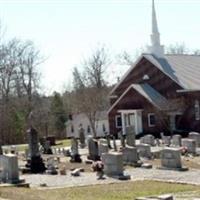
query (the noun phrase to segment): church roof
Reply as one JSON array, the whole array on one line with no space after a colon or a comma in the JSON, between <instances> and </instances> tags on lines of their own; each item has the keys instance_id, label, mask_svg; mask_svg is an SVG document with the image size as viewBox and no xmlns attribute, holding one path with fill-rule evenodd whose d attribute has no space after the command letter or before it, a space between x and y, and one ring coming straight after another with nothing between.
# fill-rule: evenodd
<instances>
[{"instance_id":1,"label":"church roof","mask_svg":"<svg viewBox=\"0 0 200 200\"><path fill-rule=\"evenodd\" d=\"M196 55L173 55L175 54L170 55L166 55L162 58L158 58L150 54L144 54L145 59L146 58L162 71L166 74L173 80L180 85L183 89L188 90L200 90L200 56Z\"/></svg>"},{"instance_id":2,"label":"church roof","mask_svg":"<svg viewBox=\"0 0 200 200\"><path fill-rule=\"evenodd\" d=\"M132 89L133 89L143 96L147 101L156 107L160 110L167 110L171 107L172 108L171 104L170 103L167 99L158 92L148 84L146 83L142 83L144 84L131 84L124 92L116 101L110 108L108 111L108 113L112 110L125 95Z\"/></svg>"},{"instance_id":3,"label":"church roof","mask_svg":"<svg viewBox=\"0 0 200 200\"><path fill-rule=\"evenodd\" d=\"M182 89L187 91L200 90L200 56L198 55L192 55L168 54L166 55L162 58L158 58L155 56L151 54L142 54L135 63L130 68L125 74L120 81L113 89L110 94L114 94L113 93L128 75L136 66L141 60L142 58L146 58L148 60L160 70L164 73L180 86Z\"/></svg>"}]
</instances>

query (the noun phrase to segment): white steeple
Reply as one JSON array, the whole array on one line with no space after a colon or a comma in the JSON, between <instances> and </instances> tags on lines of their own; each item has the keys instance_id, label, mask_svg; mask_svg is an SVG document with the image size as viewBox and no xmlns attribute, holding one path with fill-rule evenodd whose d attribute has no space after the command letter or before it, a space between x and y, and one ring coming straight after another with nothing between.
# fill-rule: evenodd
<instances>
[{"instance_id":1,"label":"white steeple","mask_svg":"<svg viewBox=\"0 0 200 200\"><path fill-rule=\"evenodd\" d=\"M158 28L156 14L154 2L154 0L152 0L152 27L151 42L151 46L148 47L148 49L149 53L154 55L158 57L163 57L164 55L164 45L163 47L160 43L160 34L158 30Z\"/></svg>"}]
</instances>

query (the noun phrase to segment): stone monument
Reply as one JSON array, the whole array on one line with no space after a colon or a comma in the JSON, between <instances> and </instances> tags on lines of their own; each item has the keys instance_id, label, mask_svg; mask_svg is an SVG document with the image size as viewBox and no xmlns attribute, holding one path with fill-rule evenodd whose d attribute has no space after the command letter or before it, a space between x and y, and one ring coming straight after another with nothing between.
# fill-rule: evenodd
<instances>
[{"instance_id":1,"label":"stone monument","mask_svg":"<svg viewBox=\"0 0 200 200\"><path fill-rule=\"evenodd\" d=\"M102 161L104 164L104 171L105 175L120 179L130 179L130 176L126 176L124 175L123 162L123 157L122 153L116 152L112 152L108 153L103 153L102 156Z\"/></svg>"},{"instance_id":2,"label":"stone monument","mask_svg":"<svg viewBox=\"0 0 200 200\"><path fill-rule=\"evenodd\" d=\"M130 127L126 127L126 144L129 146L135 146L135 135L134 126L128 126Z\"/></svg>"},{"instance_id":3,"label":"stone monument","mask_svg":"<svg viewBox=\"0 0 200 200\"><path fill-rule=\"evenodd\" d=\"M149 135L146 135L140 139L140 143L143 144L141 143L146 144L147 144L151 146L155 146L155 137L153 135L147 134Z\"/></svg>"},{"instance_id":4,"label":"stone monument","mask_svg":"<svg viewBox=\"0 0 200 200\"><path fill-rule=\"evenodd\" d=\"M182 146L187 148L187 152L191 154L196 154L196 141L192 139L188 139L184 138L183 140L182 138Z\"/></svg>"},{"instance_id":5,"label":"stone monument","mask_svg":"<svg viewBox=\"0 0 200 200\"><path fill-rule=\"evenodd\" d=\"M191 139L195 140L196 144L196 147L200 147L200 134L196 132L190 132L189 135L189 139Z\"/></svg>"},{"instance_id":6,"label":"stone monument","mask_svg":"<svg viewBox=\"0 0 200 200\"><path fill-rule=\"evenodd\" d=\"M151 159L152 157L151 148L149 144L142 144L144 143L136 145L137 151L138 151L139 157Z\"/></svg>"},{"instance_id":7,"label":"stone monument","mask_svg":"<svg viewBox=\"0 0 200 200\"><path fill-rule=\"evenodd\" d=\"M170 169L184 171L188 169L182 166L181 155L180 149L174 148L164 148L161 152L161 167L159 168L164 169Z\"/></svg>"},{"instance_id":8,"label":"stone monument","mask_svg":"<svg viewBox=\"0 0 200 200\"><path fill-rule=\"evenodd\" d=\"M26 167L30 168L31 172L34 173L43 173L46 169L46 168L40 154L39 150L38 139L38 135L37 131L33 128L31 126L31 128L27 130L28 137L29 141L29 152L30 158L28 160L28 164L27 162Z\"/></svg>"},{"instance_id":9,"label":"stone monument","mask_svg":"<svg viewBox=\"0 0 200 200\"><path fill-rule=\"evenodd\" d=\"M1 174L1 178L2 182L6 183L17 184L23 182L23 180L20 180L19 177L18 160L17 156L13 154L7 154L5 155L1 155L0 158L0 166L2 170Z\"/></svg>"},{"instance_id":10,"label":"stone monument","mask_svg":"<svg viewBox=\"0 0 200 200\"><path fill-rule=\"evenodd\" d=\"M80 147L83 148L85 147L85 131L83 127L82 128L82 124L80 124L79 127L79 135L80 143Z\"/></svg>"},{"instance_id":11,"label":"stone monument","mask_svg":"<svg viewBox=\"0 0 200 200\"><path fill-rule=\"evenodd\" d=\"M171 146L178 147L182 146L181 145L181 135L173 135L172 137Z\"/></svg>"},{"instance_id":12,"label":"stone monument","mask_svg":"<svg viewBox=\"0 0 200 200\"><path fill-rule=\"evenodd\" d=\"M88 154L89 154L87 158L90 160L94 160L95 161L100 160L99 151L98 144L97 140L96 140L91 136L89 137L88 138Z\"/></svg>"},{"instance_id":13,"label":"stone monument","mask_svg":"<svg viewBox=\"0 0 200 200\"><path fill-rule=\"evenodd\" d=\"M137 148L135 147L129 146L125 146L127 147L122 148L123 159L123 163L128 165L137 166L141 166L141 162L139 162L139 156L137 150Z\"/></svg>"},{"instance_id":14,"label":"stone monument","mask_svg":"<svg viewBox=\"0 0 200 200\"><path fill-rule=\"evenodd\" d=\"M73 138L75 137L71 138L71 158L70 162L74 162L81 163L82 161L82 160L79 153L78 146L78 142L77 138Z\"/></svg>"}]
</instances>

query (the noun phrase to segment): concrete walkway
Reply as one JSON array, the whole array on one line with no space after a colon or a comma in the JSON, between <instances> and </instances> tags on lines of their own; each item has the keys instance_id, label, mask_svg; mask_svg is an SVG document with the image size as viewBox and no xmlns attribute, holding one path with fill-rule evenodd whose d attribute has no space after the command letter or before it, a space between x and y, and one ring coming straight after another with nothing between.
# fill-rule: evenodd
<instances>
[{"instance_id":1,"label":"concrete walkway","mask_svg":"<svg viewBox=\"0 0 200 200\"><path fill-rule=\"evenodd\" d=\"M21 178L26 180L27 184L29 182L31 187L40 187L40 184L46 184L48 188L72 187L77 186L83 186L99 184L105 184L121 182L119 180L107 177L106 178L105 180L97 180L96 178L96 174L91 172L83 172L80 177L74 177L70 175L69 171L67 175L47 175L43 174L33 175L22 175ZM131 175L131 180L129 181L144 180L155 180L169 182L182 183L200 185L200 170L191 170L184 172L182 172L169 170L149 169L135 168L133 169L129 169L125 171L125 174L127 174Z\"/></svg>"}]
</instances>

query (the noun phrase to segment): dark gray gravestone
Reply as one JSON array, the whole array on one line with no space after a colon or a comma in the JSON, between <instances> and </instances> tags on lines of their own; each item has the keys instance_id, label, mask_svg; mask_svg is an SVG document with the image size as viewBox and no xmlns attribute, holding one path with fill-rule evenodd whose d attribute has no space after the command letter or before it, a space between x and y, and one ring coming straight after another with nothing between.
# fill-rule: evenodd
<instances>
[{"instance_id":1,"label":"dark gray gravestone","mask_svg":"<svg viewBox=\"0 0 200 200\"><path fill-rule=\"evenodd\" d=\"M100 159L99 154L98 144L97 140L93 139L94 138L90 136L89 138L88 136L88 154L89 152L88 158L89 160L93 160L95 161Z\"/></svg>"},{"instance_id":2,"label":"dark gray gravestone","mask_svg":"<svg viewBox=\"0 0 200 200\"><path fill-rule=\"evenodd\" d=\"M80 143L80 147L83 148L85 147L85 137L84 132L85 132L82 126L80 126L79 129L79 135Z\"/></svg>"},{"instance_id":3,"label":"dark gray gravestone","mask_svg":"<svg viewBox=\"0 0 200 200\"><path fill-rule=\"evenodd\" d=\"M27 130L29 146L30 158L26 166L29 167L32 173L41 173L45 171L45 169L46 169L40 154L39 150L38 139L38 135L37 131L33 128L31 126L31 128Z\"/></svg>"},{"instance_id":4,"label":"dark gray gravestone","mask_svg":"<svg viewBox=\"0 0 200 200\"><path fill-rule=\"evenodd\" d=\"M129 146L135 146L135 135L134 126L129 126L131 127L126 127L126 144Z\"/></svg>"}]
</instances>

